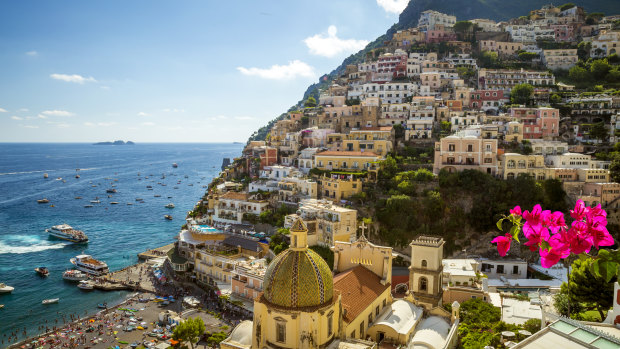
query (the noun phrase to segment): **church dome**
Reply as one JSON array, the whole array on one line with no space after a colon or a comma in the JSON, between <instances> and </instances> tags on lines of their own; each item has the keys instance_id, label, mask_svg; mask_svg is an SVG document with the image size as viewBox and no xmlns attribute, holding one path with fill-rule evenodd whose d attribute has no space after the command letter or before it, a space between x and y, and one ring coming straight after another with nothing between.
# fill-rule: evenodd
<instances>
[{"instance_id":1,"label":"church dome","mask_svg":"<svg viewBox=\"0 0 620 349\"><path fill-rule=\"evenodd\" d=\"M288 249L277 255L267 268L264 279L264 296L272 304L285 307L308 307L321 305L333 300L333 280L331 270L325 261L315 252L309 249L301 250Z\"/></svg>"},{"instance_id":2,"label":"church dome","mask_svg":"<svg viewBox=\"0 0 620 349\"><path fill-rule=\"evenodd\" d=\"M331 301L333 297L333 280L331 270L325 261L315 252L307 248L306 241L307 228L299 217L293 224L290 230L292 242L290 248L277 255L267 268L264 278L264 295L267 301L278 306L297 308L319 306Z\"/></svg>"}]
</instances>

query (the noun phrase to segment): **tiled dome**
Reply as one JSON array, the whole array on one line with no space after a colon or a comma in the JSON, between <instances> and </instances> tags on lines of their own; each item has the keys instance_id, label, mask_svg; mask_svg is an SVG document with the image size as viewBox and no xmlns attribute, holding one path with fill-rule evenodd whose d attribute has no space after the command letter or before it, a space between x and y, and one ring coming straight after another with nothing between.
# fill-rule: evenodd
<instances>
[{"instance_id":1,"label":"tiled dome","mask_svg":"<svg viewBox=\"0 0 620 349\"><path fill-rule=\"evenodd\" d=\"M314 251L307 249L289 249L282 252L269 264L264 277L264 296L271 303L279 306L296 308L322 305L332 300L333 296L333 282L331 270L325 261Z\"/></svg>"}]
</instances>

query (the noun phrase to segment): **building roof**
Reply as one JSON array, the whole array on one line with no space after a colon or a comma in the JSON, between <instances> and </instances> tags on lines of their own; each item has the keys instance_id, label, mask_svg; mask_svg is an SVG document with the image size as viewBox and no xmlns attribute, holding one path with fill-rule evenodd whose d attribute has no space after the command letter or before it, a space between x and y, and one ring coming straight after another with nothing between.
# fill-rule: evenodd
<instances>
[{"instance_id":1,"label":"building roof","mask_svg":"<svg viewBox=\"0 0 620 349\"><path fill-rule=\"evenodd\" d=\"M231 333L228 338L222 341L228 345L241 348L247 348L251 347L252 341L253 321L245 320L238 324Z\"/></svg>"},{"instance_id":2,"label":"building roof","mask_svg":"<svg viewBox=\"0 0 620 349\"><path fill-rule=\"evenodd\" d=\"M532 319L542 319L542 311L540 305L533 304L529 301L521 301L516 299L508 298L504 298L502 306L502 320L507 323L519 325L520 324L524 324L527 320Z\"/></svg>"},{"instance_id":3,"label":"building roof","mask_svg":"<svg viewBox=\"0 0 620 349\"><path fill-rule=\"evenodd\" d=\"M287 249L275 257L266 270L264 278L264 296L266 300L273 304L284 307L294 308L313 307L328 303L332 300L334 291L332 273L326 262L315 252L309 249L297 250Z\"/></svg>"},{"instance_id":4,"label":"building roof","mask_svg":"<svg viewBox=\"0 0 620 349\"><path fill-rule=\"evenodd\" d=\"M620 339L617 338L576 321L562 317L550 325L514 346L515 349L525 348L530 349L539 349L556 348L573 349L590 348L594 349L599 348L603 349L610 348L620 348Z\"/></svg>"},{"instance_id":5,"label":"building roof","mask_svg":"<svg viewBox=\"0 0 620 349\"><path fill-rule=\"evenodd\" d=\"M412 339L410 348L415 349L439 349L443 348L447 337L450 331L451 327L443 318L436 316L430 316L422 321L418 327Z\"/></svg>"},{"instance_id":6,"label":"building roof","mask_svg":"<svg viewBox=\"0 0 620 349\"><path fill-rule=\"evenodd\" d=\"M372 152L350 151L322 151L324 152L317 153L316 156L334 156L353 157L375 157L379 156Z\"/></svg>"},{"instance_id":7,"label":"building roof","mask_svg":"<svg viewBox=\"0 0 620 349\"><path fill-rule=\"evenodd\" d=\"M473 265L478 263L473 259L445 259L442 261L443 267L443 271L451 274L449 275L454 275L476 277L476 272Z\"/></svg>"},{"instance_id":8,"label":"building roof","mask_svg":"<svg viewBox=\"0 0 620 349\"><path fill-rule=\"evenodd\" d=\"M234 246L241 246L242 249L254 251L261 251L260 243L257 239L243 236L241 235L229 235L221 242L225 245Z\"/></svg>"},{"instance_id":9,"label":"building roof","mask_svg":"<svg viewBox=\"0 0 620 349\"><path fill-rule=\"evenodd\" d=\"M376 319L372 326L381 325L387 326L395 330L399 334L408 334L411 330L421 320L423 313L423 309L409 302L402 300L396 300L386 308L382 314Z\"/></svg>"},{"instance_id":10,"label":"building roof","mask_svg":"<svg viewBox=\"0 0 620 349\"><path fill-rule=\"evenodd\" d=\"M344 320L350 323L352 321L387 289L390 287L390 284L383 285L379 276L375 274L364 266L359 265L355 267L339 274L334 277L334 289L341 293L342 305L346 312L343 316Z\"/></svg>"},{"instance_id":11,"label":"building roof","mask_svg":"<svg viewBox=\"0 0 620 349\"><path fill-rule=\"evenodd\" d=\"M246 193L235 192L229 191L219 197L222 199L226 199L243 201L247 201L248 197L248 194Z\"/></svg>"}]
</instances>

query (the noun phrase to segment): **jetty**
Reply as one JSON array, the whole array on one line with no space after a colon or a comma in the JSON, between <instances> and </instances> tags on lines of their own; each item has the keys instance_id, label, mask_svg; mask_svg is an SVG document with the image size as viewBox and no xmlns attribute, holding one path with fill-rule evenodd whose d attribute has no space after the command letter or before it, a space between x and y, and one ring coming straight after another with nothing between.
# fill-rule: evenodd
<instances>
[{"instance_id":1,"label":"jetty","mask_svg":"<svg viewBox=\"0 0 620 349\"><path fill-rule=\"evenodd\" d=\"M142 261L146 261L152 259L166 257L169 250L173 248L174 247L174 243L172 243L167 245L146 251L138 254L138 258Z\"/></svg>"}]
</instances>

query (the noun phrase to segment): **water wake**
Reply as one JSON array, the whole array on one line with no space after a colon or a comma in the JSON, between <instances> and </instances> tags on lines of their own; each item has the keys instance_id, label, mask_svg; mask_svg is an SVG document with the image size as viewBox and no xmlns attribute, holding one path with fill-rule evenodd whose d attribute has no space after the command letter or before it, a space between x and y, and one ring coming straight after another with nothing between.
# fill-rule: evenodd
<instances>
[{"instance_id":1,"label":"water wake","mask_svg":"<svg viewBox=\"0 0 620 349\"><path fill-rule=\"evenodd\" d=\"M19 235L21 236L14 236L9 239L4 240L0 240L0 254L21 254L38 252L53 249L60 249L68 245L66 243L52 242L41 240L37 237L25 236ZM18 243L22 241L22 245Z\"/></svg>"}]
</instances>

